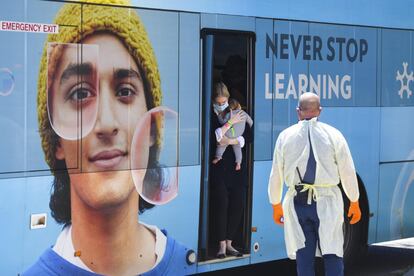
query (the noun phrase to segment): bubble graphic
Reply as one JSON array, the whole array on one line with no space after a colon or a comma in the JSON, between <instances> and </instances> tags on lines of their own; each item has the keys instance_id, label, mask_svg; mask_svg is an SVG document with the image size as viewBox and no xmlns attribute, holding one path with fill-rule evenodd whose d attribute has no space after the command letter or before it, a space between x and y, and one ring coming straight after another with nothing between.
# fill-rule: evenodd
<instances>
[{"instance_id":1,"label":"bubble graphic","mask_svg":"<svg viewBox=\"0 0 414 276\"><path fill-rule=\"evenodd\" d=\"M53 55L60 53L64 59L70 61L70 66L65 67L62 73L58 74L49 70L55 70L55 66L48 64L48 81L47 96L47 107L49 120L53 129L58 136L67 140L77 140L86 136L91 132L95 124L98 113L99 94L98 83L98 60L99 49L97 45L91 44L82 44L48 43L48 63L53 60ZM68 87L72 87L69 91L56 84L62 83L64 79ZM81 75L86 70L91 73ZM82 59L78 53L82 52Z\"/></svg>"},{"instance_id":2,"label":"bubble graphic","mask_svg":"<svg viewBox=\"0 0 414 276\"><path fill-rule=\"evenodd\" d=\"M132 177L137 191L143 199L152 204L159 205L167 203L176 197L178 193L178 114L174 111L166 107L158 106L148 111L141 119L137 126L132 140L131 155ZM150 151L150 147L156 143L156 139L161 139L160 144L156 153ZM155 164L148 161L156 159ZM161 134L158 137L157 132Z\"/></svg>"},{"instance_id":3,"label":"bubble graphic","mask_svg":"<svg viewBox=\"0 0 414 276\"><path fill-rule=\"evenodd\" d=\"M7 96L11 94L14 88L15 84L15 79L13 73L7 68L0 68L0 96Z\"/></svg>"}]
</instances>

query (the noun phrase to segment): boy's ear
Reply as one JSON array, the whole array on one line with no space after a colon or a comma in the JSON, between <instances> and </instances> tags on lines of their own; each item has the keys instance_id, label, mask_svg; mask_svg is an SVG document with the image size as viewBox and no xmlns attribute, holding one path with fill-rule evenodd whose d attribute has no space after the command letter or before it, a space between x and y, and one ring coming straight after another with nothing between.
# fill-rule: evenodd
<instances>
[{"instance_id":1,"label":"boy's ear","mask_svg":"<svg viewBox=\"0 0 414 276\"><path fill-rule=\"evenodd\" d=\"M56 151L55 150L55 155L56 159L60 160L64 160L65 158L65 156L63 148L62 148L60 140L59 140L57 144Z\"/></svg>"}]
</instances>

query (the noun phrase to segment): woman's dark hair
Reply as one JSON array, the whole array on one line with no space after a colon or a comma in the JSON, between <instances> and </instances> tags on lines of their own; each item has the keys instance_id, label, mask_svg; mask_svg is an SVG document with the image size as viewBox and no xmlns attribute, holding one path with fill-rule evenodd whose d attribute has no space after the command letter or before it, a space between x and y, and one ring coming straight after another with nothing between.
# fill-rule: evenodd
<instances>
[{"instance_id":1,"label":"woman's dark hair","mask_svg":"<svg viewBox=\"0 0 414 276\"><path fill-rule=\"evenodd\" d=\"M56 160L54 171L54 175L55 175L51 189L51 193L49 205L52 217L56 220L57 223L67 225L71 224L71 210L70 187L70 180L66 165L65 160ZM162 170L158 162L158 158L160 149L156 144L150 148L149 155L148 168L144 178L144 183L149 183L145 186L161 185L163 178ZM139 196L139 214L142 214L146 210L153 208L155 206L149 203ZM151 88L142 68L142 67L138 62L138 68L142 77L144 86L144 91L151 91ZM149 110L154 107L152 93L145 93L146 101L148 109ZM158 137L157 133L154 133L154 137ZM153 129L154 132L158 132L158 129ZM58 139L56 135L54 136Z\"/></svg>"}]
</instances>

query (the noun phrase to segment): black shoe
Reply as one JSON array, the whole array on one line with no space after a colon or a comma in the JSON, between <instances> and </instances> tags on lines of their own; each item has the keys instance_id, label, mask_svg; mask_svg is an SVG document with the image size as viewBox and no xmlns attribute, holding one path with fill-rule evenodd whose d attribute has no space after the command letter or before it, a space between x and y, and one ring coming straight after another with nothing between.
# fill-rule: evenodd
<instances>
[{"instance_id":1,"label":"black shoe","mask_svg":"<svg viewBox=\"0 0 414 276\"><path fill-rule=\"evenodd\" d=\"M223 259L226 258L226 255L222 253L219 253L215 256L219 259Z\"/></svg>"},{"instance_id":2,"label":"black shoe","mask_svg":"<svg viewBox=\"0 0 414 276\"><path fill-rule=\"evenodd\" d=\"M242 253L236 250L226 250L226 254L230 256L238 257L242 257L243 255Z\"/></svg>"}]
</instances>

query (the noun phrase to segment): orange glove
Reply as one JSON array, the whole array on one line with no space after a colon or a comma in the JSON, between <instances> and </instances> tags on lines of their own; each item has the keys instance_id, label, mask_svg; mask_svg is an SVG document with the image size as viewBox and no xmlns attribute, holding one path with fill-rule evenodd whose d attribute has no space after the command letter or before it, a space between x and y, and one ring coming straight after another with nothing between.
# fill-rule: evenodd
<instances>
[{"instance_id":1,"label":"orange glove","mask_svg":"<svg viewBox=\"0 0 414 276\"><path fill-rule=\"evenodd\" d=\"M357 201L355 202L350 202L350 205L348 213L348 217L351 217L352 215L352 219L350 220L350 224L354 224L360 221L361 217L361 211L359 206L359 202Z\"/></svg>"},{"instance_id":2,"label":"orange glove","mask_svg":"<svg viewBox=\"0 0 414 276\"><path fill-rule=\"evenodd\" d=\"M285 223L282 221L283 215L283 209L281 203L274 205L272 205L273 209L273 220L274 220L276 224L282 225Z\"/></svg>"}]
</instances>

